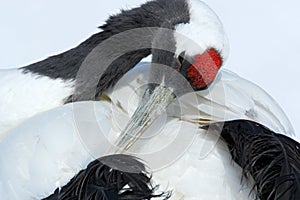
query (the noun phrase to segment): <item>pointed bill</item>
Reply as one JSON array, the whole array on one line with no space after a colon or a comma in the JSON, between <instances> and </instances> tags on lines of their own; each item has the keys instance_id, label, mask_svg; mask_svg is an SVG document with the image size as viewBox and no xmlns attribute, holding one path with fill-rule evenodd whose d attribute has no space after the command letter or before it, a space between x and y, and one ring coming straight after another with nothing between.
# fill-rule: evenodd
<instances>
[{"instance_id":1,"label":"pointed bill","mask_svg":"<svg viewBox=\"0 0 300 200\"><path fill-rule=\"evenodd\" d=\"M155 120L159 116L164 112L165 112L170 103L175 99L175 95L173 94L173 90L164 86L164 84L160 84L162 85L157 86L151 94L150 89L147 89L141 102L127 124L125 128L117 139L114 146L109 149L109 153L119 153L123 152L127 150L142 136L145 131Z\"/></svg>"}]
</instances>

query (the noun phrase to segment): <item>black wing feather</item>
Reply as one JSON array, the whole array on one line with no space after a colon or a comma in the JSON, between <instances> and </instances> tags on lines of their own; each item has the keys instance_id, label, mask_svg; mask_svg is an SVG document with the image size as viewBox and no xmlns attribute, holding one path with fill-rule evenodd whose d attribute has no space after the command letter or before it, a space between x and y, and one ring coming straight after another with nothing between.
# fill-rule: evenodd
<instances>
[{"instance_id":1,"label":"black wing feather","mask_svg":"<svg viewBox=\"0 0 300 200\"><path fill-rule=\"evenodd\" d=\"M158 186L153 186L151 183L151 177L145 168L144 164L142 163L136 158L126 155L111 155L96 160L90 163L86 169L81 171L66 185L60 189L56 189L52 195L42 200L147 200L152 198L161 197L165 199L169 198L171 194L170 192L165 192L157 193Z\"/></svg>"},{"instance_id":2,"label":"black wing feather","mask_svg":"<svg viewBox=\"0 0 300 200\"><path fill-rule=\"evenodd\" d=\"M216 123L205 128L210 128L221 131L221 135L227 143L231 154L234 161L242 167L245 176L251 175L255 182L254 190L256 190L258 198L264 200L269 200L273 199L280 200L300 200L300 144L296 141L284 135L276 133L261 124L255 122L244 120L235 120L222 123Z\"/></svg>"}]
</instances>

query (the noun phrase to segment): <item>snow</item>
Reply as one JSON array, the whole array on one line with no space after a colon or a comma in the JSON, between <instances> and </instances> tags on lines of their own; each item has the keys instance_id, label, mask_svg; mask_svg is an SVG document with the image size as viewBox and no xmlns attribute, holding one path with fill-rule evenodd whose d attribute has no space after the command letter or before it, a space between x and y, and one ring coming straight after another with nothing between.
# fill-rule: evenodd
<instances>
[{"instance_id":1,"label":"snow","mask_svg":"<svg viewBox=\"0 0 300 200\"><path fill-rule=\"evenodd\" d=\"M300 2L296 0L276 1L267 0L263 1L253 0L248 2L242 1L227 0L226 4L220 0L206 0L205 2L218 14L224 25L229 39L230 47L229 58L225 67L254 82L263 88L277 100L289 117L300 138L300 115L299 93L300 85L300 67L297 61L300 54L300 25L300 15L298 11L300 7ZM56 0L48 1L29 0L25 2L20 0L0 1L0 22L1 26L0 49L0 68L22 66L43 59L48 56L61 52L75 46L92 34L98 31L97 26L101 25L109 14L117 13L120 8L130 8L138 5L146 0L115 0L108 3L98 0L91 0L87 3L83 1L73 1L69 0L63 1Z\"/></svg>"}]
</instances>

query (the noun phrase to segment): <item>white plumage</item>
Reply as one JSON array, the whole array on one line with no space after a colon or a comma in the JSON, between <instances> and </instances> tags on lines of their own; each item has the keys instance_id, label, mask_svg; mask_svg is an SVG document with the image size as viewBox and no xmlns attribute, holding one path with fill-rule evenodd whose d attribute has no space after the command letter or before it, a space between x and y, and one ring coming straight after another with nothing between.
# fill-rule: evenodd
<instances>
[{"instance_id":1,"label":"white plumage","mask_svg":"<svg viewBox=\"0 0 300 200\"><path fill-rule=\"evenodd\" d=\"M0 72L0 93L0 140L4 137L9 130L17 125L24 120L36 114L37 113L45 111L61 105L63 104L63 100L72 94L73 88L73 81L64 81L60 79L51 79L45 76L42 76L35 74L29 72L25 74L19 67L15 69L1 69Z\"/></svg>"},{"instance_id":2,"label":"white plumage","mask_svg":"<svg viewBox=\"0 0 300 200\"><path fill-rule=\"evenodd\" d=\"M218 140L218 136L209 134L199 129L199 125L207 120L222 120L243 118L258 121L276 131L289 134L293 132L291 125L282 111L274 101L258 87L228 71L222 71L219 75L209 93L201 92L186 95L170 106L166 115L161 116L146 132L144 136L131 148L129 153L134 154L148 162L149 166L153 171L153 178L163 189L174 190L172 199L250 199L249 194L252 187L250 182L241 184L241 169L232 162L227 148L223 142ZM70 104L36 115L9 132L7 136L0 144L0 177L0 196L5 199L21 199L25 200L40 199L49 195L57 188L65 184L91 161L105 154L109 144L106 135L111 142L115 139L124 127L135 108L142 94L142 88L147 81L148 68L147 64L133 70L122 78L113 90L106 93L111 101L89 102L82 102ZM193 104L189 100L196 97L200 104ZM195 112L201 110L200 115Z\"/></svg>"},{"instance_id":3,"label":"white plumage","mask_svg":"<svg viewBox=\"0 0 300 200\"><path fill-rule=\"evenodd\" d=\"M207 49L213 47L219 50L222 55L224 62L227 58L229 53L229 46L227 36L224 29L222 23L215 12L205 3L201 1L197 0L188 0L189 7L190 11L190 22L186 24L182 23L177 25L175 30L176 50L176 55L178 55L184 51L190 55L195 55L201 53Z\"/></svg>"}]
</instances>

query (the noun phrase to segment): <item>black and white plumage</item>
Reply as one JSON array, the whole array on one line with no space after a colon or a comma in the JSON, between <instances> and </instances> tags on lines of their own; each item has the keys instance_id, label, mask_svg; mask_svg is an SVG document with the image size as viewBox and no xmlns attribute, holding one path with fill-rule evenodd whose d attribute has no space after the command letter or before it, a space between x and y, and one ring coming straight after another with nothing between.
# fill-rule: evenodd
<instances>
[{"instance_id":1,"label":"black and white plumage","mask_svg":"<svg viewBox=\"0 0 300 200\"><path fill-rule=\"evenodd\" d=\"M144 160L152 172L152 180L154 185L160 185L160 191L172 191L171 199L212 199L216 198L244 200L254 199L255 193L251 193L252 183L245 180L241 185L242 169L231 161L230 154L225 143L219 139L219 135L211 134L204 130L199 128L199 124L205 124L226 119L231 120L240 118L259 121L276 131L288 134L292 129L286 117L278 105L262 90L251 82L223 69L211 86L211 93L199 92L183 96L169 106L168 115L161 118L150 127L145 134L147 139L138 140L128 152ZM97 158L106 155L106 151L109 141L113 142L120 134L136 107L143 93L141 87L146 85L149 72L149 63L131 71L122 78L112 91L105 93L109 101L92 102L92 101L69 104L40 114L28 120L9 132L8 136L0 144L0 176L5 178L0 181L0 194L7 199L22 199L27 200L44 198L52 194L56 189L65 186L73 177ZM196 104L191 101L194 97L202 104ZM152 154L155 155L156 160L146 157ZM224 102L222 93L229 95ZM160 151L175 146L168 151ZM281 120L281 124L277 124L278 120Z\"/></svg>"},{"instance_id":2,"label":"black and white plumage","mask_svg":"<svg viewBox=\"0 0 300 200\"><path fill-rule=\"evenodd\" d=\"M153 64L160 64L168 66L173 71L179 69L182 75L186 77L187 63L182 69L177 60L184 51L186 61L193 63L195 57L201 55L210 59L206 51L213 48L220 58L225 60L227 55L227 42L222 25L218 18L211 9L199 0L153 0L141 6L110 17L105 24L100 27L102 31L92 36L78 46L63 53L48 58L44 60L24 67L0 71L0 84L5 86L0 89L0 95L4 98L0 99L1 108L0 113L0 138L4 137L7 131L22 121L40 112L62 105L67 102L94 100L105 91L112 86L127 72L144 58L151 54ZM207 84L211 82L216 74L217 70L212 62L213 73L205 79L197 75L194 80L204 80ZM163 75L170 75L159 70L152 73L159 82ZM207 69L203 68L203 73L207 74ZM164 29L163 33L159 32L160 27ZM182 85L179 81L175 84Z\"/></svg>"},{"instance_id":3,"label":"black and white plumage","mask_svg":"<svg viewBox=\"0 0 300 200\"><path fill-rule=\"evenodd\" d=\"M300 157L300 143L287 136L276 133L261 124L247 120L234 120L236 121L219 122L202 128L220 132L222 137L226 142L228 146L234 161L242 167L244 176L249 179L253 178L255 184L252 192L255 192L258 198L262 200L272 199L281 200L295 200L300 198ZM83 170L77 175L65 186L61 189L57 189L54 194L44 200L85 199L111 199L150 199L154 197L163 197L167 199L171 197L171 192L162 193L154 195L156 188L151 185L151 177L146 173L144 165L130 156L120 155L114 155L95 160L88 165L87 169ZM128 189L122 189L126 184L130 185ZM110 163L108 166L102 163ZM132 171L136 171L131 173L127 171Z\"/></svg>"},{"instance_id":4,"label":"black and white plumage","mask_svg":"<svg viewBox=\"0 0 300 200\"><path fill-rule=\"evenodd\" d=\"M102 157L90 163L87 168L79 172L75 177L71 179L69 183L61 188L57 188L53 194L42 200L68 200L72 199L85 200L142 200L148 200L157 198L166 199L170 197L171 193L167 192L158 192L159 186L155 186L151 181L151 174L146 169L145 165L138 159L128 155L120 155L117 154L113 155Z\"/></svg>"},{"instance_id":5,"label":"black and white plumage","mask_svg":"<svg viewBox=\"0 0 300 200\"><path fill-rule=\"evenodd\" d=\"M274 132L268 128L256 122L245 120L237 120L233 121L221 122L205 127L208 129L220 132L222 137L226 141L233 159L238 164L243 168L243 174L248 178L253 178L254 182L254 188L258 198L262 200L266 199L287 200L295 200L300 198L300 143L288 136Z\"/></svg>"},{"instance_id":6,"label":"black and white plumage","mask_svg":"<svg viewBox=\"0 0 300 200\"><path fill-rule=\"evenodd\" d=\"M24 88L28 86L37 85L37 91L42 91L46 96L39 96L44 101L33 101L28 105L22 105L21 112L15 112L19 119L10 119L4 114L9 120L3 122L5 131L25 118L37 113L67 102L73 102L85 100L92 100L110 87L130 69L144 57L151 53L153 57L153 64L163 64L178 72L189 81L193 92L204 89L211 83L226 57L226 38L221 25L214 13L202 3L195 0L186 1L180 0L169 3L171 1L158 0L146 4L140 8L125 12L110 19L106 25L102 27L104 31L93 36L78 47L67 52L38 63L20 69L3 72L6 78L20 77L25 82L12 83L12 87ZM13 129L3 141L1 145L2 155L10 155L11 157L2 156L1 161L2 165L1 174L8 176L0 189L1 194L10 198L37 198L48 195L54 188L62 186L91 161L94 155L104 154L102 141L98 141L94 138L88 138L101 150L91 153L77 135L73 133L72 108L69 104L61 108L47 112L33 118ZM154 175L157 182L164 181L163 185L168 185L168 180L174 192L174 199L186 199L214 197L224 197L230 199L245 199L249 197L251 187L241 188L238 181L241 172L237 166L229 173L224 175L224 172L230 171L231 167L226 156L227 150L224 143L217 143L217 149L205 161L197 159L199 148L203 143L201 136L205 136L206 132L196 131L198 137L192 144L190 149L172 165ZM148 48L124 54L113 62L105 72L99 77L99 71L90 79L98 78L95 91L90 91L89 79L77 79L79 65L84 64L84 60L96 45L122 32L142 26L146 17L155 27L168 28L172 34L165 35L160 32L149 36L148 42L155 45L162 44L161 48L167 48L173 50L169 52L157 48ZM188 128L184 131L198 127L199 114L188 119L178 114L169 117L163 137L143 145L133 147L143 152L156 144L162 145L156 141L170 141L173 131L181 128L177 125ZM272 116L270 121L282 117L256 110L247 110L238 114L248 118L259 118L261 113ZM156 68L149 77L160 82L173 78L166 73ZM187 91L177 91L181 83L167 81L165 85L174 89L176 97L180 98ZM111 120L109 104L103 102L99 104L102 110L101 117ZM191 37L201 48L196 48L181 37L173 33L174 28L177 32ZM41 163L48 167L47 177L38 185L28 185L28 182L34 182L45 176L41 170ZM208 68L200 68L196 74L190 67L195 60ZM42 128L39 121L47 118L52 119L46 122L54 122L53 126ZM7 103L9 99L18 99L19 93L11 93L3 103ZM186 107L197 107L196 111L202 111L198 104L192 105L187 102ZM285 123L271 125L283 128L290 127ZM209 136L203 140L214 142L217 137ZM59 137L53 137L55 127L59 129ZM169 174L175 174L175 172L181 175L180 177L165 177ZM202 184L204 179L208 181L200 187L188 187L193 185ZM64 118L54 117L58 113L65 113ZM35 95L29 94L23 95L36 100ZM94 104L90 101L73 105ZM218 186L216 192L210 185ZM21 177L17 184L14 177ZM29 113L21 113L29 107ZM258 105L253 104L263 109L265 105ZM122 108L117 103L115 109ZM110 122L104 126L111 127ZM24 131L29 135L21 135ZM44 84L50 87L40 87ZM210 166L215 171L209 171ZM107 59L100 56L100 60ZM230 109L234 113L238 110ZM226 186L221 186L226 181ZM179 14L177 7L181 9ZM33 123L36 129L32 129ZM23 102L27 102L23 97ZM251 103L253 99L249 98ZM57 95L53 96L56 91Z\"/></svg>"}]
</instances>

